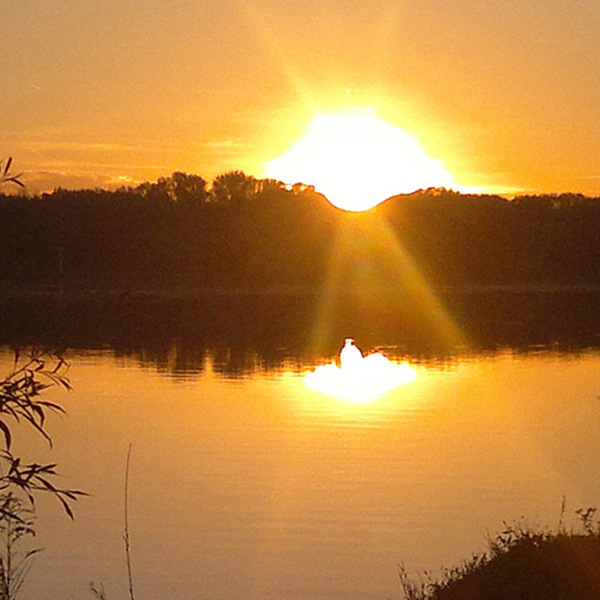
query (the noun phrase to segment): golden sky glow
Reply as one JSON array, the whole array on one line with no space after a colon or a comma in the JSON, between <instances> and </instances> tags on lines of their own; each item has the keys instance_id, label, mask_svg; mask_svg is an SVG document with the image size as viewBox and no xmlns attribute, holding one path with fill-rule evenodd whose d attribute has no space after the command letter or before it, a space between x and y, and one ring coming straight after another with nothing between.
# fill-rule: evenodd
<instances>
[{"instance_id":1,"label":"golden sky glow","mask_svg":"<svg viewBox=\"0 0 600 600\"><path fill-rule=\"evenodd\" d=\"M449 3L388 0L299 0L293 3L281 0L134 0L124 3L119 0L6 3L2 8L0 105L2 109L0 158L11 155L31 190L116 184L156 179L177 170L199 173L209 179L227 170L238 169L264 177L268 163L291 149L306 132L316 115L348 113L367 107L382 120L416 139L427 155L442 162L457 186L495 191L574 191L600 195L600 44L600 6L596 0L565 0L484 3L466 0Z\"/></svg>"}]
</instances>

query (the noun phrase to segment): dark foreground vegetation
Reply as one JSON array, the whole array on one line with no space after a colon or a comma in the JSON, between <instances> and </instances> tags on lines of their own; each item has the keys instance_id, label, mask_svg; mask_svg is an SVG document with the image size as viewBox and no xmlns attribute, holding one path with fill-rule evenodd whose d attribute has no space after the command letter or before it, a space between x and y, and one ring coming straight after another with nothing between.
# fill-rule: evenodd
<instances>
[{"instance_id":1,"label":"dark foreground vegetation","mask_svg":"<svg viewBox=\"0 0 600 600\"><path fill-rule=\"evenodd\" d=\"M394 197L365 213L348 213L335 208L309 186L287 186L275 180L260 180L236 171L219 176L209 185L201 176L175 173L156 182L114 191L58 189L42 196L0 195L0 271L5 285L54 284L112 288L193 287L262 289L275 286L319 286L331 275L332 257L337 256L338 274L351 288L369 275L371 284L398 286L402 257L408 257L429 284L439 286L492 285L551 285L600 284L600 199L574 194L517 197L511 200L492 195L465 195L442 189L431 189Z\"/></svg>"},{"instance_id":2,"label":"dark foreground vegetation","mask_svg":"<svg viewBox=\"0 0 600 600\"><path fill-rule=\"evenodd\" d=\"M61 488L57 482L56 463L41 464L27 460L20 454L13 454L15 432L22 434L19 424L27 425L51 444L46 421L48 415L52 413L65 413L61 406L45 398L45 390L57 386L70 390L70 385L66 375L67 365L62 357L35 350L22 354L16 350L12 369L0 381L0 600L14 600L18 593L31 567L33 559L40 549L29 547L28 541L36 535L35 500L40 495L54 496L60 503L69 517L73 518L72 503L85 493L78 490Z\"/></svg>"},{"instance_id":3,"label":"dark foreground vegetation","mask_svg":"<svg viewBox=\"0 0 600 600\"><path fill-rule=\"evenodd\" d=\"M523 523L505 526L504 531L489 541L488 551L475 555L459 567L445 570L439 580L429 576L425 582L415 583L403 568L400 575L405 600L597 600L600 596L600 530L597 523L591 522L596 509L578 510L582 524L581 531L566 531L562 526L556 531L538 530Z\"/></svg>"}]
</instances>

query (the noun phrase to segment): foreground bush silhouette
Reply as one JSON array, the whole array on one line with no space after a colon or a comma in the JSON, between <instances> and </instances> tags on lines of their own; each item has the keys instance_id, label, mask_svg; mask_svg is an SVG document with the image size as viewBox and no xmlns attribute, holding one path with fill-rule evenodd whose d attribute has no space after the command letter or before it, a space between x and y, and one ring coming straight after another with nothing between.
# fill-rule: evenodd
<instances>
[{"instance_id":1,"label":"foreground bush silhouette","mask_svg":"<svg viewBox=\"0 0 600 600\"><path fill-rule=\"evenodd\" d=\"M46 400L43 392L54 386L59 386L67 390L72 389L65 373L67 365L62 357L34 349L23 355L16 349L11 372L0 380L0 600L14 600L28 574L33 558L40 550L27 548L26 540L35 536L35 498L40 494L52 495L58 500L69 517L74 518L70 504L86 493L82 491L57 487L53 481L57 474L54 463L41 464L36 462L26 462L19 456L12 453L13 431L18 424L27 424L51 445L51 439L46 428L46 419L49 413L65 413L64 409L56 403Z\"/></svg>"},{"instance_id":2,"label":"foreground bush silhouette","mask_svg":"<svg viewBox=\"0 0 600 600\"><path fill-rule=\"evenodd\" d=\"M566 531L560 526L558 531L537 531L525 525L510 525L494 539L490 540L488 551L475 555L460 567L443 570L441 580L434 580L429 576L425 583L414 583L402 566L400 576L405 600L600 600L600 528L591 521L596 509L577 510L583 524L583 531Z\"/></svg>"},{"instance_id":3,"label":"foreground bush silhouette","mask_svg":"<svg viewBox=\"0 0 600 600\"><path fill-rule=\"evenodd\" d=\"M67 390L71 389L70 384L64 372L68 366L62 358L42 351L33 350L23 357L16 351L12 370L0 383L0 453L0 520L9 519L19 522L20 518L16 511L11 510L12 503L3 502L9 495L19 497L33 508L36 493L46 493L52 495L59 501L69 517L74 518L70 504L85 493L81 491L57 487L51 480L56 476L55 464L28 463L12 453L13 429L18 423L26 423L51 445L52 441L46 429L46 421L48 413L65 413L64 409L56 403L45 399L42 392L53 386L60 386Z\"/></svg>"}]
</instances>

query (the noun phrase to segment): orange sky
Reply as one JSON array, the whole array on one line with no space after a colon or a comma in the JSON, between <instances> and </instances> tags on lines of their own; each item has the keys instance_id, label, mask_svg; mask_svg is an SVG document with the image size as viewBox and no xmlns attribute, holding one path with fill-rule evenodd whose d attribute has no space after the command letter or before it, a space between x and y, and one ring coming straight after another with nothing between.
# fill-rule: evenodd
<instances>
[{"instance_id":1,"label":"orange sky","mask_svg":"<svg viewBox=\"0 0 600 600\"><path fill-rule=\"evenodd\" d=\"M96 186L152 180L176 170L199 173L208 179L233 168L263 177L266 162L282 154L306 131L315 113L333 113L365 107L419 139L430 156L439 159L461 185L493 191L573 191L600 196L600 4L595 0L452 0L86 0L39 0L1 4L0 158L12 155L30 190Z\"/></svg>"}]
</instances>

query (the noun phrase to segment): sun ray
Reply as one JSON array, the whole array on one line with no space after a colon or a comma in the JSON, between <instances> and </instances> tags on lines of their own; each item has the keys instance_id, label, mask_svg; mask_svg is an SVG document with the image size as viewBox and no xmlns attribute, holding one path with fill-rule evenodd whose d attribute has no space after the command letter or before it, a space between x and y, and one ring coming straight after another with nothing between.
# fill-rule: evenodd
<instances>
[{"instance_id":1,"label":"sun ray","mask_svg":"<svg viewBox=\"0 0 600 600\"><path fill-rule=\"evenodd\" d=\"M248 0L236 0L248 23L269 53L285 79L291 86L296 94L305 110L314 111L315 107L306 78L302 75L301 70L296 64L297 61L292 58L291 54L285 51L286 44L276 34L281 30L269 21L267 12Z\"/></svg>"},{"instance_id":2,"label":"sun ray","mask_svg":"<svg viewBox=\"0 0 600 600\"><path fill-rule=\"evenodd\" d=\"M432 288L421 273L417 264L385 219L375 212L370 211L365 213L341 213L330 256L326 280L322 289L316 319L313 325L313 349L331 348L342 336L351 335L356 338L361 335L378 343L404 343L398 336L412 336L429 345L447 351L468 347L468 341ZM383 324L394 323L395 330L382 330Z\"/></svg>"}]
</instances>

